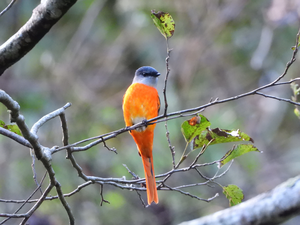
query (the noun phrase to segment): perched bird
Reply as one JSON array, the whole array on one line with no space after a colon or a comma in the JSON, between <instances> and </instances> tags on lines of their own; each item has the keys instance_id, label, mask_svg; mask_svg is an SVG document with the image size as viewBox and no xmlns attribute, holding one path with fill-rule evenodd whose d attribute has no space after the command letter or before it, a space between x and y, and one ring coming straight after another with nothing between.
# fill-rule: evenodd
<instances>
[{"instance_id":1,"label":"perched bird","mask_svg":"<svg viewBox=\"0 0 300 225\"><path fill-rule=\"evenodd\" d=\"M158 76L161 74L153 67L145 66L136 70L132 84L128 88L123 99L123 113L126 126L130 126L158 116L160 105L160 101L157 89ZM143 163L145 175L147 192L147 197L149 206L153 201L158 204L158 198L155 177L152 152L153 144L154 131L156 124L150 124L152 125L143 126L130 131L130 132L136 144Z\"/></svg>"}]
</instances>

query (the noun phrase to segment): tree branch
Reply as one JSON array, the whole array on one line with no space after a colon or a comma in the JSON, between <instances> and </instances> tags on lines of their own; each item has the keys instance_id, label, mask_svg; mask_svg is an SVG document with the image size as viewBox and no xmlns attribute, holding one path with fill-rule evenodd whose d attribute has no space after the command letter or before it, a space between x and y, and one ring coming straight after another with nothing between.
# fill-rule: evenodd
<instances>
[{"instance_id":1,"label":"tree branch","mask_svg":"<svg viewBox=\"0 0 300 225\"><path fill-rule=\"evenodd\" d=\"M32 148L31 144L23 137L15 133L1 127L0 128L0 134L5 136L13 140L26 147L31 148Z\"/></svg>"},{"instance_id":2,"label":"tree branch","mask_svg":"<svg viewBox=\"0 0 300 225\"><path fill-rule=\"evenodd\" d=\"M233 225L237 224L241 225L260 224L273 224L273 225L281 223L289 219L293 216L300 214L300 176L297 176L286 181L270 191L259 195L247 201L235 206L198 219L193 220L181 223L179 225Z\"/></svg>"},{"instance_id":3,"label":"tree branch","mask_svg":"<svg viewBox=\"0 0 300 225\"><path fill-rule=\"evenodd\" d=\"M48 173L45 173L40 183L30 196L24 201L21 205L14 213L15 214L19 212L28 202L37 191L40 190L42 184L47 174ZM7 218L0 223L1 225L8 221L11 217L9 217Z\"/></svg>"},{"instance_id":4,"label":"tree branch","mask_svg":"<svg viewBox=\"0 0 300 225\"><path fill-rule=\"evenodd\" d=\"M12 0L7 7L0 12L0 17L10 9L16 1L17 0Z\"/></svg>"},{"instance_id":5,"label":"tree branch","mask_svg":"<svg viewBox=\"0 0 300 225\"><path fill-rule=\"evenodd\" d=\"M31 17L26 23L23 27L3 44L0 47L0 77L4 72L5 70L18 61L32 49L44 36L51 28L55 24L59 21L62 16L76 3L76 0L42 0L40 4L34 9Z\"/></svg>"},{"instance_id":6,"label":"tree branch","mask_svg":"<svg viewBox=\"0 0 300 225\"><path fill-rule=\"evenodd\" d=\"M40 119L32 126L31 131L33 134L37 135L38 129L47 122L52 119L58 116L64 112L65 110L71 106L71 103L67 103L66 105L61 108L54 111L44 116Z\"/></svg>"},{"instance_id":7,"label":"tree branch","mask_svg":"<svg viewBox=\"0 0 300 225\"><path fill-rule=\"evenodd\" d=\"M0 216L7 217L15 218L24 217L24 218L21 224L25 224L29 218L42 203L54 186L56 188L57 194L69 217L70 224L75 224L74 217L69 206L65 200L61 187L59 183L55 177L55 173L51 165L51 155L52 149L43 146L39 143L37 134L38 128L51 119L60 115L64 113L65 109L69 107L70 103L67 104L63 107L43 117L29 130L28 126L26 125L24 117L20 113L20 108L19 104L15 101L6 93L2 90L0 90L0 101L6 106L10 113L11 118L11 122L16 122L21 131L24 138L28 140L33 148L35 156L42 162L49 175L50 183L47 188L44 192L39 200L27 213L23 214L0 214Z\"/></svg>"}]
</instances>

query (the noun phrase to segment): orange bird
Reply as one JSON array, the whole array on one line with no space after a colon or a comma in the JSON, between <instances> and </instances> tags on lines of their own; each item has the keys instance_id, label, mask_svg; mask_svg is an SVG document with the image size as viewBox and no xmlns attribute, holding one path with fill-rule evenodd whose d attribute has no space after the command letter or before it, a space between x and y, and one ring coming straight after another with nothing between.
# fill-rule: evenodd
<instances>
[{"instance_id":1,"label":"orange bird","mask_svg":"<svg viewBox=\"0 0 300 225\"><path fill-rule=\"evenodd\" d=\"M160 73L153 68L148 66L145 66L138 69L135 74L132 84L128 88L123 99L123 113L126 126L130 126L155 117L158 116L160 105L160 99L156 88L158 79ZM145 175L147 192L147 197L149 206L153 201L158 204L158 197L157 193L152 153L154 132L156 124L143 126L130 131L130 132L136 144L143 163Z\"/></svg>"}]
</instances>

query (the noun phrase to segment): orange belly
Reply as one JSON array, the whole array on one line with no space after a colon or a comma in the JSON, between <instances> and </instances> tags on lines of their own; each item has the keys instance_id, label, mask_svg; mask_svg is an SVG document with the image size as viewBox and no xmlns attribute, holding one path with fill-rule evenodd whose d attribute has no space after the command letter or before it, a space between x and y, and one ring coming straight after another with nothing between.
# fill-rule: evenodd
<instances>
[{"instance_id":1,"label":"orange belly","mask_svg":"<svg viewBox=\"0 0 300 225\"><path fill-rule=\"evenodd\" d=\"M138 83L133 83L127 90L124 96L123 103L123 108L124 118L126 126L131 126L144 120L148 120L157 116L160 106L159 97L156 89L153 87ZM141 154L148 156L152 155L153 137L153 132L156 124L146 126L136 130L132 130L131 133L136 143Z\"/></svg>"}]
</instances>

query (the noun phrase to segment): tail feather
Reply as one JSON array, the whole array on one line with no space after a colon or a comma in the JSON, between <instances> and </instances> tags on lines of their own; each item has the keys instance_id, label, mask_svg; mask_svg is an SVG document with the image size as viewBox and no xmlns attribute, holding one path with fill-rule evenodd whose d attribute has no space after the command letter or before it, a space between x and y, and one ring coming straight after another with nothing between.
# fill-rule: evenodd
<instances>
[{"instance_id":1,"label":"tail feather","mask_svg":"<svg viewBox=\"0 0 300 225\"><path fill-rule=\"evenodd\" d=\"M152 155L149 159L148 157L142 155L142 159L144 167L146 182L147 194L148 204L150 205L153 201L157 204L159 200L158 199L157 191L156 186L155 175L154 171L153 160Z\"/></svg>"}]
</instances>

